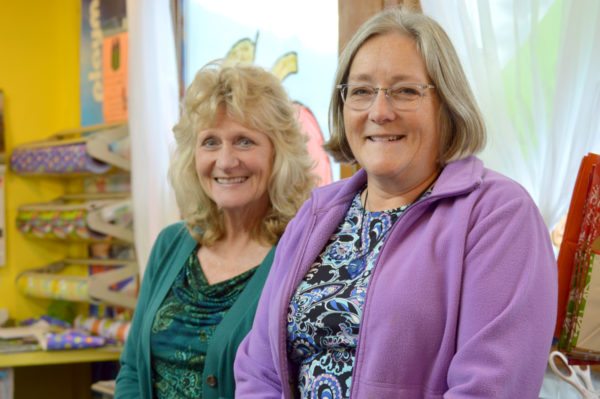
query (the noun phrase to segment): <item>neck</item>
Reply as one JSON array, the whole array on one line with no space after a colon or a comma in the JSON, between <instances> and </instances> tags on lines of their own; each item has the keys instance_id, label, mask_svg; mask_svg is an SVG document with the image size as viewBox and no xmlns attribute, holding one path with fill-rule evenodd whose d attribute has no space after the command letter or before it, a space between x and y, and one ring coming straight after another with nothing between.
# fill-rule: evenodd
<instances>
[{"instance_id":1,"label":"neck","mask_svg":"<svg viewBox=\"0 0 600 399\"><path fill-rule=\"evenodd\" d=\"M413 203L417 199L426 191L437 178L440 172L439 170L435 170L431 175L417 183L402 187L397 187L393 184L385 183L381 184L373 179L367 179L367 189L363 195L365 209L372 212L393 209Z\"/></svg>"},{"instance_id":2,"label":"neck","mask_svg":"<svg viewBox=\"0 0 600 399\"><path fill-rule=\"evenodd\" d=\"M254 218L242 220L238 218L231 218L224 215L223 221L224 223L224 229L225 233L222 239L218 240L227 243L236 243L248 241L253 241L254 233L260 222L261 221Z\"/></svg>"},{"instance_id":3,"label":"neck","mask_svg":"<svg viewBox=\"0 0 600 399\"><path fill-rule=\"evenodd\" d=\"M243 222L239 219L229 220L226 216L224 219L225 232L223 237L211 245L211 249L229 254L236 254L245 253L246 250L251 247L271 247L268 243L259 239L255 230L261 220L254 219L253 221L247 221Z\"/></svg>"},{"instance_id":4,"label":"neck","mask_svg":"<svg viewBox=\"0 0 600 399\"><path fill-rule=\"evenodd\" d=\"M226 253L232 254L236 254L245 253L248 248L257 246L262 247L266 245L258 241L255 237L251 235L246 232L237 232L235 233L227 233L226 236L217 241L211 245L212 250L216 250L217 251L222 250Z\"/></svg>"},{"instance_id":5,"label":"neck","mask_svg":"<svg viewBox=\"0 0 600 399\"><path fill-rule=\"evenodd\" d=\"M231 209L223 210L223 222L225 234L224 240L236 240L242 237L251 235L260 224L262 222L268 211L268 203L257 207L248 207L241 209Z\"/></svg>"},{"instance_id":6,"label":"neck","mask_svg":"<svg viewBox=\"0 0 600 399\"><path fill-rule=\"evenodd\" d=\"M260 264L271 248L271 245L258 241L255 236L251 235L246 231L235 231L233 232L228 232L226 236L210 245L211 246L200 246L197 253L198 258L202 269L209 284L213 284L219 282L227 280L244 272Z\"/></svg>"}]
</instances>

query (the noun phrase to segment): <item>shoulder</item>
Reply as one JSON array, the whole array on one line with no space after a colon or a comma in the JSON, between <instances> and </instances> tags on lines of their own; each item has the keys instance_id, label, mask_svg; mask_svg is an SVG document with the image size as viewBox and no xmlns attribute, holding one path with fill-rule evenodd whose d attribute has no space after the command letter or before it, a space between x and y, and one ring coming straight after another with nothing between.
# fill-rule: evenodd
<instances>
[{"instance_id":1,"label":"shoulder","mask_svg":"<svg viewBox=\"0 0 600 399\"><path fill-rule=\"evenodd\" d=\"M174 237L182 237L189 236L189 233L185 224L183 221L181 221L172 224L162 229L158 236L157 240L168 240Z\"/></svg>"},{"instance_id":2,"label":"shoulder","mask_svg":"<svg viewBox=\"0 0 600 399\"><path fill-rule=\"evenodd\" d=\"M471 231L483 234L496 226L503 226L504 235L527 233L532 240L537 237L546 239L548 229L537 205L526 189L522 185L510 178L498 172L482 166L480 172L480 182L475 190L469 195L470 210Z\"/></svg>"},{"instance_id":3,"label":"shoulder","mask_svg":"<svg viewBox=\"0 0 600 399\"><path fill-rule=\"evenodd\" d=\"M485 167L479 158L471 156L464 159L449 163L445 168L437 183L433 194L440 199L439 205L446 204L440 208L445 218L451 217L468 220L471 227L478 225L484 226L490 223L496 223L500 225L510 223L516 218L523 218L523 222L540 226L544 223L539 209L525 188L507 176Z\"/></svg>"},{"instance_id":4,"label":"shoulder","mask_svg":"<svg viewBox=\"0 0 600 399\"><path fill-rule=\"evenodd\" d=\"M184 222L180 221L172 224L162 229L155 241L154 248L156 250L163 251L170 247L175 243L188 242L196 242L190 234Z\"/></svg>"},{"instance_id":5,"label":"shoulder","mask_svg":"<svg viewBox=\"0 0 600 399\"><path fill-rule=\"evenodd\" d=\"M442 192L442 195L450 193L450 196L466 197L480 204L485 203L497 204L517 200L533 204L533 200L527 191L520 184L508 177L500 173L485 167L482 161L474 156L471 156L464 159L452 162L447 165L442 173L434 190Z\"/></svg>"},{"instance_id":6,"label":"shoulder","mask_svg":"<svg viewBox=\"0 0 600 399\"><path fill-rule=\"evenodd\" d=\"M154 243L148 264L148 269L151 270L162 265L166 262L180 262L180 258L189 254L196 244L195 239L190 235L184 222L177 222L166 227L160 232Z\"/></svg>"},{"instance_id":7,"label":"shoulder","mask_svg":"<svg viewBox=\"0 0 600 399\"><path fill-rule=\"evenodd\" d=\"M526 189L517 182L495 171L488 169L484 169L481 184L477 194L478 204L480 208L487 208L490 212L496 209L515 209L527 210L536 216L541 218L536 204Z\"/></svg>"}]
</instances>

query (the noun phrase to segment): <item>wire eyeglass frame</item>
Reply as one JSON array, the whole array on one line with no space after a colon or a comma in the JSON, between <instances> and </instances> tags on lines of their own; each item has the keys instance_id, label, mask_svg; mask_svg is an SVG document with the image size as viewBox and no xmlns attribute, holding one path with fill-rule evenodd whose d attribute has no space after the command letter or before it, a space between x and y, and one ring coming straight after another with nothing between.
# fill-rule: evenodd
<instances>
[{"instance_id":1,"label":"wire eyeglass frame","mask_svg":"<svg viewBox=\"0 0 600 399\"><path fill-rule=\"evenodd\" d=\"M353 110L358 111L363 111L368 110L374 103L380 91L383 92L387 100L392 107L399 111L414 111L418 109L427 90L430 89L436 89L434 85L422 83L403 82L387 88L375 87L364 84L342 84L335 86L339 91L343 103Z\"/></svg>"}]
</instances>

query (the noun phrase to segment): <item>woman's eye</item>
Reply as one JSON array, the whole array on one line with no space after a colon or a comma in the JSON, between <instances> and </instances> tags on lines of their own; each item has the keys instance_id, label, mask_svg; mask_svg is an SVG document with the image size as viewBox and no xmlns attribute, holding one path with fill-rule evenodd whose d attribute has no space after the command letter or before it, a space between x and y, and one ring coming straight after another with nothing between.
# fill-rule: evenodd
<instances>
[{"instance_id":1,"label":"woman's eye","mask_svg":"<svg viewBox=\"0 0 600 399\"><path fill-rule=\"evenodd\" d=\"M368 87L364 86L366 87L355 87L351 88L349 92L350 96L361 97L369 96L373 95L374 91L372 88Z\"/></svg>"},{"instance_id":2,"label":"woman's eye","mask_svg":"<svg viewBox=\"0 0 600 399\"><path fill-rule=\"evenodd\" d=\"M399 86L401 87L393 88L391 91L391 95L394 97L415 97L420 96L421 93L415 88L414 87L406 86Z\"/></svg>"},{"instance_id":3,"label":"woman's eye","mask_svg":"<svg viewBox=\"0 0 600 399\"><path fill-rule=\"evenodd\" d=\"M201 146L207 148L213 148L217 146L218 146L218 140L212 137L210 137L203 139L201 142Z\"/></svg>"},{"instance_id":4,"label":"woman's eye","mask_svg":"<svg viewBox=\"0 0 600 399\"><path fill-rule=\"evenodd\" d=\"M254 143L253 141L248 138L241 138L238 140L238 144L240 147L247 148L253 145Z\"/></svg>"}]
</instances>

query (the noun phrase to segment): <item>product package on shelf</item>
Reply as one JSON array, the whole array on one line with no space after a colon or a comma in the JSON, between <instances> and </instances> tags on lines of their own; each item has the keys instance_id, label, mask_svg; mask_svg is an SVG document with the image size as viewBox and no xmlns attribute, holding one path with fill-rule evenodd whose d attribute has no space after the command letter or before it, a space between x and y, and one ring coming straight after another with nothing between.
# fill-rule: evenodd
<instances>
[{"instance_id":1,"label":"product package on shelf","mask_svg":"<svg viewBox=\"0 0 600 399\"><path fill-rule=\"evenodd\" d=\"M558 348L573 359L591 363L600 362L600 155L590 153L584 157L579 170L566 221L565 231L558 258L559 286L559 298L557 324L555 334L558 339Z\"/></svg>"}]
</instances>

